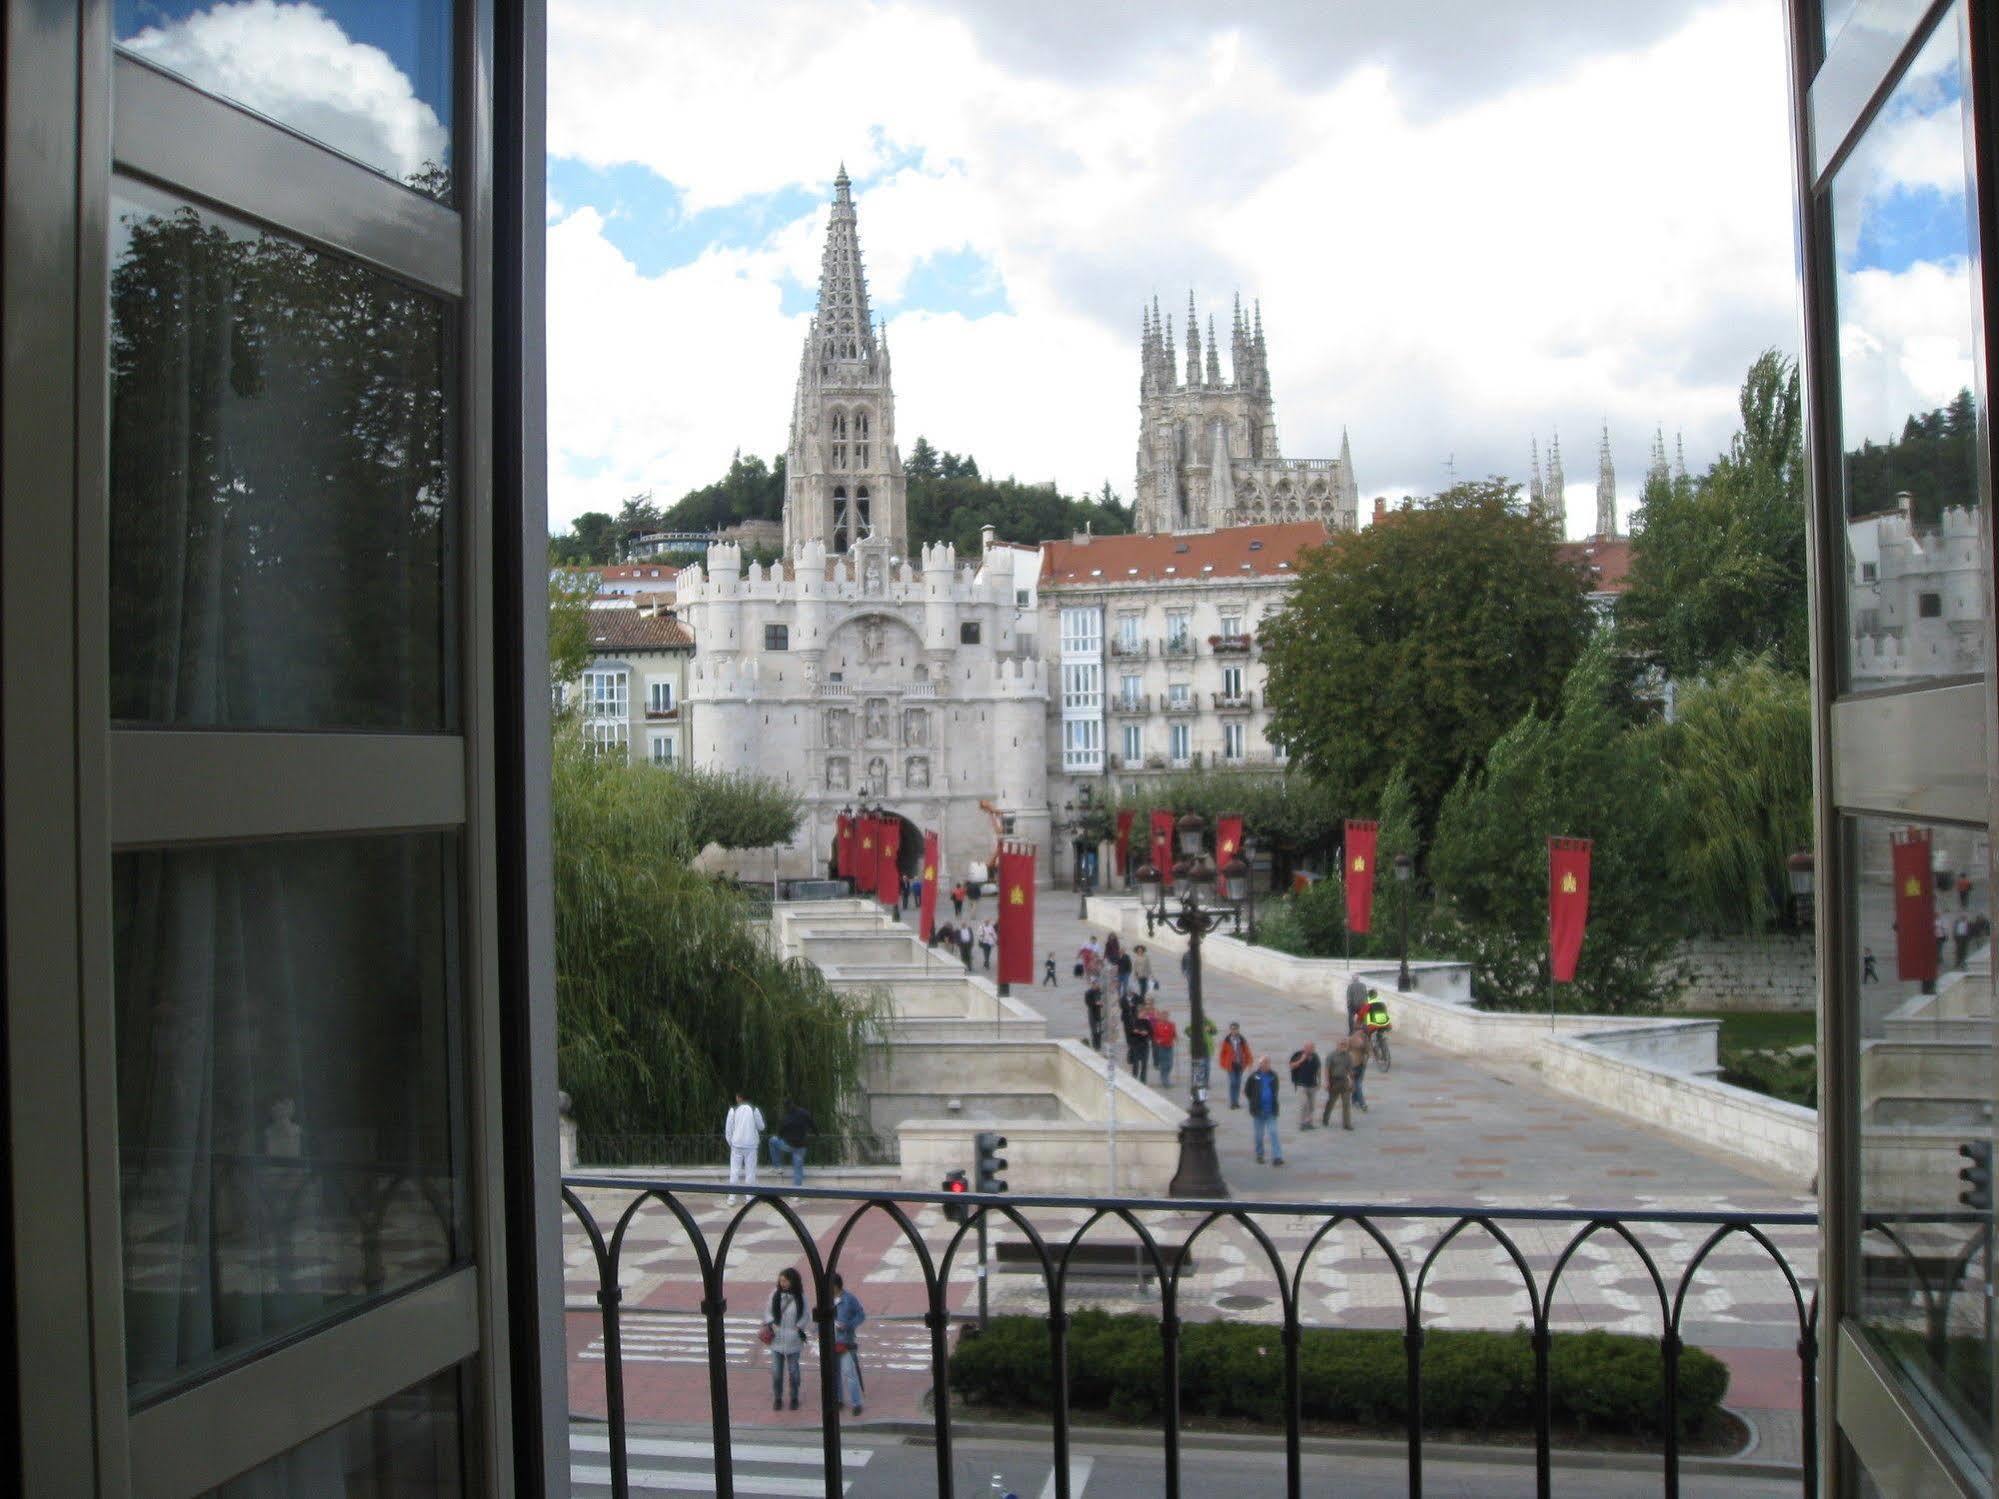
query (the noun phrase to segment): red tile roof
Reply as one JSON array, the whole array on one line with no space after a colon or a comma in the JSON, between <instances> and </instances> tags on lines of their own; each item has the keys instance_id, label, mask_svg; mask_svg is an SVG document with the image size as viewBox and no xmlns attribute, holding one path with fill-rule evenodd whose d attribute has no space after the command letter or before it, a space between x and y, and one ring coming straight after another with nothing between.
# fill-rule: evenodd
<instances>
[{"instance_id":1,"label":"red tile roof","mask_svg":"<svg viewBox=\"0 0 1999 1499\"><path fill-rule=\"evenodd\" d=\"M647 616L635 609L593 609L588 616L592 650L600 653L625 650L693 648L694 640L690 631L677 619L664 615Z\"/></svg>"},{"instance_id":2,"label":"red tile roof","mask_svg":"<svg viewBox=\"0 0 1999 1499\"><path fill-rule=\"evenodd\" d=\"M1210 532L1091 537L1043 543L1042 587L1101 587L1113 584L1174 579L1285 575L1296 571L1302 551L1324 543L1330 534L1321 522L1311 521L1227 528Z\"/></svg>"},{"instance_id":3,"label":"red tile roof","mask_svg":"<svg viewBox=\"0 0 1999 1499\"><path fill-rule=\"evenodd\" d=\"M605 583L620 583L650 581L660 581L670 585L680 570L678 565L655 563L608 565L592 569Z\"/></svg>"},{"instance_id":4,"label":"red tile roof","mask_svg":"<svg viewBox=\"0 0 1999 1499\"><path fill-rule=\"evenodd\" d=\"M1565 561L1585 564L1589 569L1592 593L1620 594L1627 586L1632 561L1631 538L1596 536L1573 542L1563 542L1558 547L1558 555Z\"/></svg>"}]
</instances>

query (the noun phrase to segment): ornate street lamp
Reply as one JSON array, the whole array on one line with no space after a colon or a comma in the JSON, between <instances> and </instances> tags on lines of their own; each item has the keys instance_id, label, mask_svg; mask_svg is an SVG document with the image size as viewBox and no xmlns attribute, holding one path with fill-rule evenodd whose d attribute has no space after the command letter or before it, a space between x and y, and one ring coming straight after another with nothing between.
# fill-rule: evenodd
<instances>
[{"instance_id":1,"label":"ornate street lamp","mask_svg":"<svg viewBox=\"0 0 1999 1499\"><path fill-rule=\"evenodd\" d=\"M1792 899L1794 920L1801 927L1813 927L1815 916L1815 856L1809 849L1800 849L1787 858L1787 872Z\"/></svg>"},{"instance_id":2,"label":"ornate street lamp","mask_svg":"<svg viewBox=\"0 0 1999 1499\"><path fill-rule=\"evenodd\" d=\"M1409 944L1408 929L1410 886L1413 876L1413 859L1404 851L1393 857L1393 872L1401 895L1400 942L1400 965L1398 979L1398 990L1408 992L1412 986L1408 957Z\"/></svg>"},{"instance_id":3,"label":"ornate street lamp","mask_svg":"<svg viewBox=\"0 0 1999 1499\"><path fill-rule=\"evenodd\" d=\"M1138 871L1138 886L1149 934L1161 925L1188 938L1188 986L1191 1038L1189 1111L1179 1130L1179 1165L1167 1191L1171 1196L1205 1199L1228 1197L1215 1146L1215 1126L1206 1106L1208 1072L1197 1057L1206 1033L1202 989L1201 940L1225 921L1238 926L1241 919L1240 901L1247 892L1248 867L1237 857L1220 874L1204 848L1206 823L1197 813L1180 817L1176 828L1181 855L1172 870L1173 887L1170 902L1164 874L1150 861Z\"/></svg>"}]
</instances>

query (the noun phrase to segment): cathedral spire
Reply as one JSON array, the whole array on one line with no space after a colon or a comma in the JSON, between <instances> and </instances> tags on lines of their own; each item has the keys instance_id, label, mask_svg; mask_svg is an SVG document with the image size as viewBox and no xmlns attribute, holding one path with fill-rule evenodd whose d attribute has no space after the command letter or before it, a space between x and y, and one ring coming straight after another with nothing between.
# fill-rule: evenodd
<instances>
[{"instance_id":1,"label":"cathedral spire","mask_svg":"<svg viewBox=\"0 0 1999 1499\"><path fill-rule=\"evenodd\" d=\"M1211 313L1209 318L1205 373L1207 384L1212 387L1219 387L1221 383L1218 350L1218 343L1215 333L1214 319Z\"/></svg>"},{"instance_id":2,"label":"cathedral spire","mask_svg":"<svg viewBox=\"0 0 1999 1499\"><path fill-rule=\"evenodd\" d=\"M1193 293L1190 289L1188 300L1187 329L1186 383L1189 387L1198 386L1201 382L1202 372L1200 354L1200 337L1198 319Z\"/></svg>"},{"instance_id":3,"label":"cathedral spire","mask_svg":"<svg viewBox=\"0 0 1999 1499\"><path fill-rule=\"evenodd\" d=\"M1546 496L1538 448L1538 438L1530 436L1529 508L1531 513L1538 514L1545 510Z\"/></svg>"},{"instance_id":4,"label":"cathedral spire","mask_svg":"<svg viewBox=\"0 0 1999 1499\"><path fill-rule=\"evenodd\" d=\"M1267 389L1269 385L1269 375L1265 337L1261 319L1260 298L1254 301L1254 329L1252 346L1254 379L1259 388Z\"/></svg>"},{"instance_id":5,"label":"cathedral spire","mask_svg":"<svg viewBox=\"0 0 1999 1499\"><path fill-rule=\"evenodd\" d=\"M1676 432L1674 471L1674 479L1678 482L1684 482L1687 477L1687 473L1684 455L1684 446L1683 433Z\"/></svg>"},{"instance_id":6,"label":"cathedral spire","mask_svg":"<svg viewBox=\"0 0 1999 1499\"><path fill-rule=\"evenodd\" d=\"M873 360L875 340L857 231L857 216L844 163L834 181L834 197L822 259L822 274L813 328L822 361Z\"/></svg>"},{"instance_id":7,"label":"cathedral spire","mask_svg":"<svg viewBox=\"0 0 1999 1499\"><path fill-rule=\"evenodd\" d=\"M1599 455L1599 474L1597 488L1596 535L1604 537L1617 536L1616 511L1616 484L1606 419L1602 430Z\"/></svg>"},{"instance_id":8,"label":"cathedral spire","mask_svg":"<svg viewBox=\"0 0 1999 1499\"><path fill-rule=\"evenodd\" d=\"M1545 500L1551 518L1560 534L1566 534L1566 484L1561 455L1558 427L1552 431L1548 465Z\"/></svg>"},{"instance_id":9,"label":"cathedral spire","mask_svg":"<svg viewBox=\"0 0 1999 1499\"><path fill-rule=\"evenodd\" d=\"M1655 428L1655 437L1652 446L1645 484L1648 489L1657 484L1666 484L1670 482L1670 473L1663 434L1662 424Z\"/></svg>"}]
</instances>

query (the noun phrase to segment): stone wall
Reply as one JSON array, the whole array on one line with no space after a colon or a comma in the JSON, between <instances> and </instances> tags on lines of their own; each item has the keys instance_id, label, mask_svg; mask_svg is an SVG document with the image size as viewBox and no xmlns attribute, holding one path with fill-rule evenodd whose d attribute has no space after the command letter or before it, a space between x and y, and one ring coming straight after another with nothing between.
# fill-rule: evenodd
<instances>
[{"instance_id":1,"label":"stone wall","mask_svg":"<svg viewBox=\"0 0 1999 1499\"><path fill-rule=\"evenodd\" d=\"M1674 956L1689 974L1687 982L1669 1002L1668 1008L1690 1014L1717 1009L1768 1011L1814 1011L1817 1003L1816 953L1812 936L1704 938L1683 942Z\"/></svg>"}]
</instances>

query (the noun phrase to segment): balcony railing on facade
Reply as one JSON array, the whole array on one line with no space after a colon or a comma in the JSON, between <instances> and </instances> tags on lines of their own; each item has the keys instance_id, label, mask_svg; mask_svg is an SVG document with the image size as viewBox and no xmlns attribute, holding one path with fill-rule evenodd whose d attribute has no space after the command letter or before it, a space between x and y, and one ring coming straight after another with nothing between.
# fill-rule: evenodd
<instances>
[{"instance_id":1,"label":"balcony railing on facade","mask_svg":"<svg viewBox=\"0 0 1999 1499\"><path fill-rule=\"evenodd\" d=\"M1305 1357L1306 1342L1376 1328L1399 1333L1401 1374L1376 1403L1406 1465L1408 1493L1423 1493L1427 1443L1439 1423L1425 1420L1426 1345L1486 1316L1517 1326L1531 1351L1523 1398L1538 1495L1554 1492L1557 1344L1578 1332L1577 1300L1595 1300L1605 1258L1614 1255L1642 1289L1630 1298L1658 1357L1650 1426L1666 1495L1679 1495L1683 1460L1682 1364L1692 1326L1706 1317L1712 1297L1773 1302L1767 1335L1795 1357L1800 1448L1794 1473L1805 1496L1817 1495L1818 1297L1803 1268L1816 1264L1816 1213L1183 1200L767 1186L747 1190L721 1183L575 1173L561 1195L596 1281L594 1328L584 1358L600 1357L611 1488L622 1499L631 1491L623 1343L628 1329L656 1342L658 1312L623 1304L632 1245L650 1254L666 1235L685 1246L701 1332L678 1341L705 1346L716 1494L736 1494L729 1370L756 1353L750 1316L727 1319L731 1253L748 1226L766 1255L769 1227L795 1244L815 1350L824 1493L834 1499L846 1489L831 1278L886 1229L897 1262L918 1278L931 1390L927 1400L937 1496L962 1493L953 1458L952 1335L978 1320L965 1307L989 1233L1005 1242L998 1262L1025 1267L1047 1328L1045 1426L1022 1426L1023 1445L1045 1433L1052 1473L1045 1494L1072 1499L1071 1311L1093 1298L1084 1278L1113 1257L1157 1299L1161 1492L1172 1499L1190 1491L1182 1481L1182 1369L1189 1328L1203 1321L1266 1323L1278 1389L1287 1496L1305 1492L1303 1430L1308 1396L1321 1397L1319 1362ZM1209 1309L1208 1265L1228 1260L1237 1288L1268 1292L1222 1314ZM1457 1297L1490 1296L1503 1283L1505 1307L1461 1313ZM769 1286L737 1269L734 1283L755 1309ZM801 1214L835 1206L848 1209L814 1234ZM1344 1286L1343 1310L1327 1317L1322 1299L1329 1285ZM1492 1268L1467 1281L1452 1249ZM943 1218L945 1205L966 1210L962 1224Z\"/></svg>"},{"instance_id":2,"label":"balcony railing on facade","mask_svg":"<svg viewBox=\"0 0 1999 1499\"><path fill-rule=\"evenodd\" d=\"M1170 657L1190 656L1194 654L1194 641L1192 635L1170 636L1162 642L1161 651L1162 655Z\"/></svg>"},{"instance_id":3,"label":"balcony railing on facade","mask_svg":"<svg viewBox=\"0 0 1999 1499\"><path fill-rule=\"evenodd\" d=\"M1209 636L1209 646L1215 655L1248 655L1254 646L1254 635L1247 633L1230 633Z\"/></svg>"},{"instance_id":4,"label":"balcony railing on facade","mask_svg":"<svg viewBox=\"0 0 1999 1499\"><path fill-rule=\"evenodd\" d=\"M1197 714L1200 710L1199 700L1190 692L1182 696L1167 695L1162 702L1164 711L1170 715L1183 714Z\"/></svg>"},{"instance_id":5,"label":"balcony railing on facade","mask_svg":"<svg viewBox=\"0 0 1999 1499\"><path fill-rule=\"evenodd\" d=\"M1109 643L1109 653L1113 658L1128 659L1140 659L1150 655L1152 641L1143 638L1131 639L1113 637Z\"/></svg>"},{"instance_id":6,"label":"balcony railing on facade","mask_svg":"<svg viewBox=\"0 0 1999 1499\"><path fill-rule=\"evenodd\" d=\"M1150 694L1116 694L1107 699L1109 711L1114 714L1145 714L1151 712L1151 698Z\"/></svg>"},{"instance_id":7,"label":"balcony railing on facade","mask_svg":"<svg viewBox=\"0 0 1999 1499\"><path fill-rule=\"evenodd\" d=\"M1254 694L1246 691L1233 693L1219 691L1212 694L1214 706L1218 711L1226 713L1246 713L1254 710Z\"/></svg>"}]
</instances>

